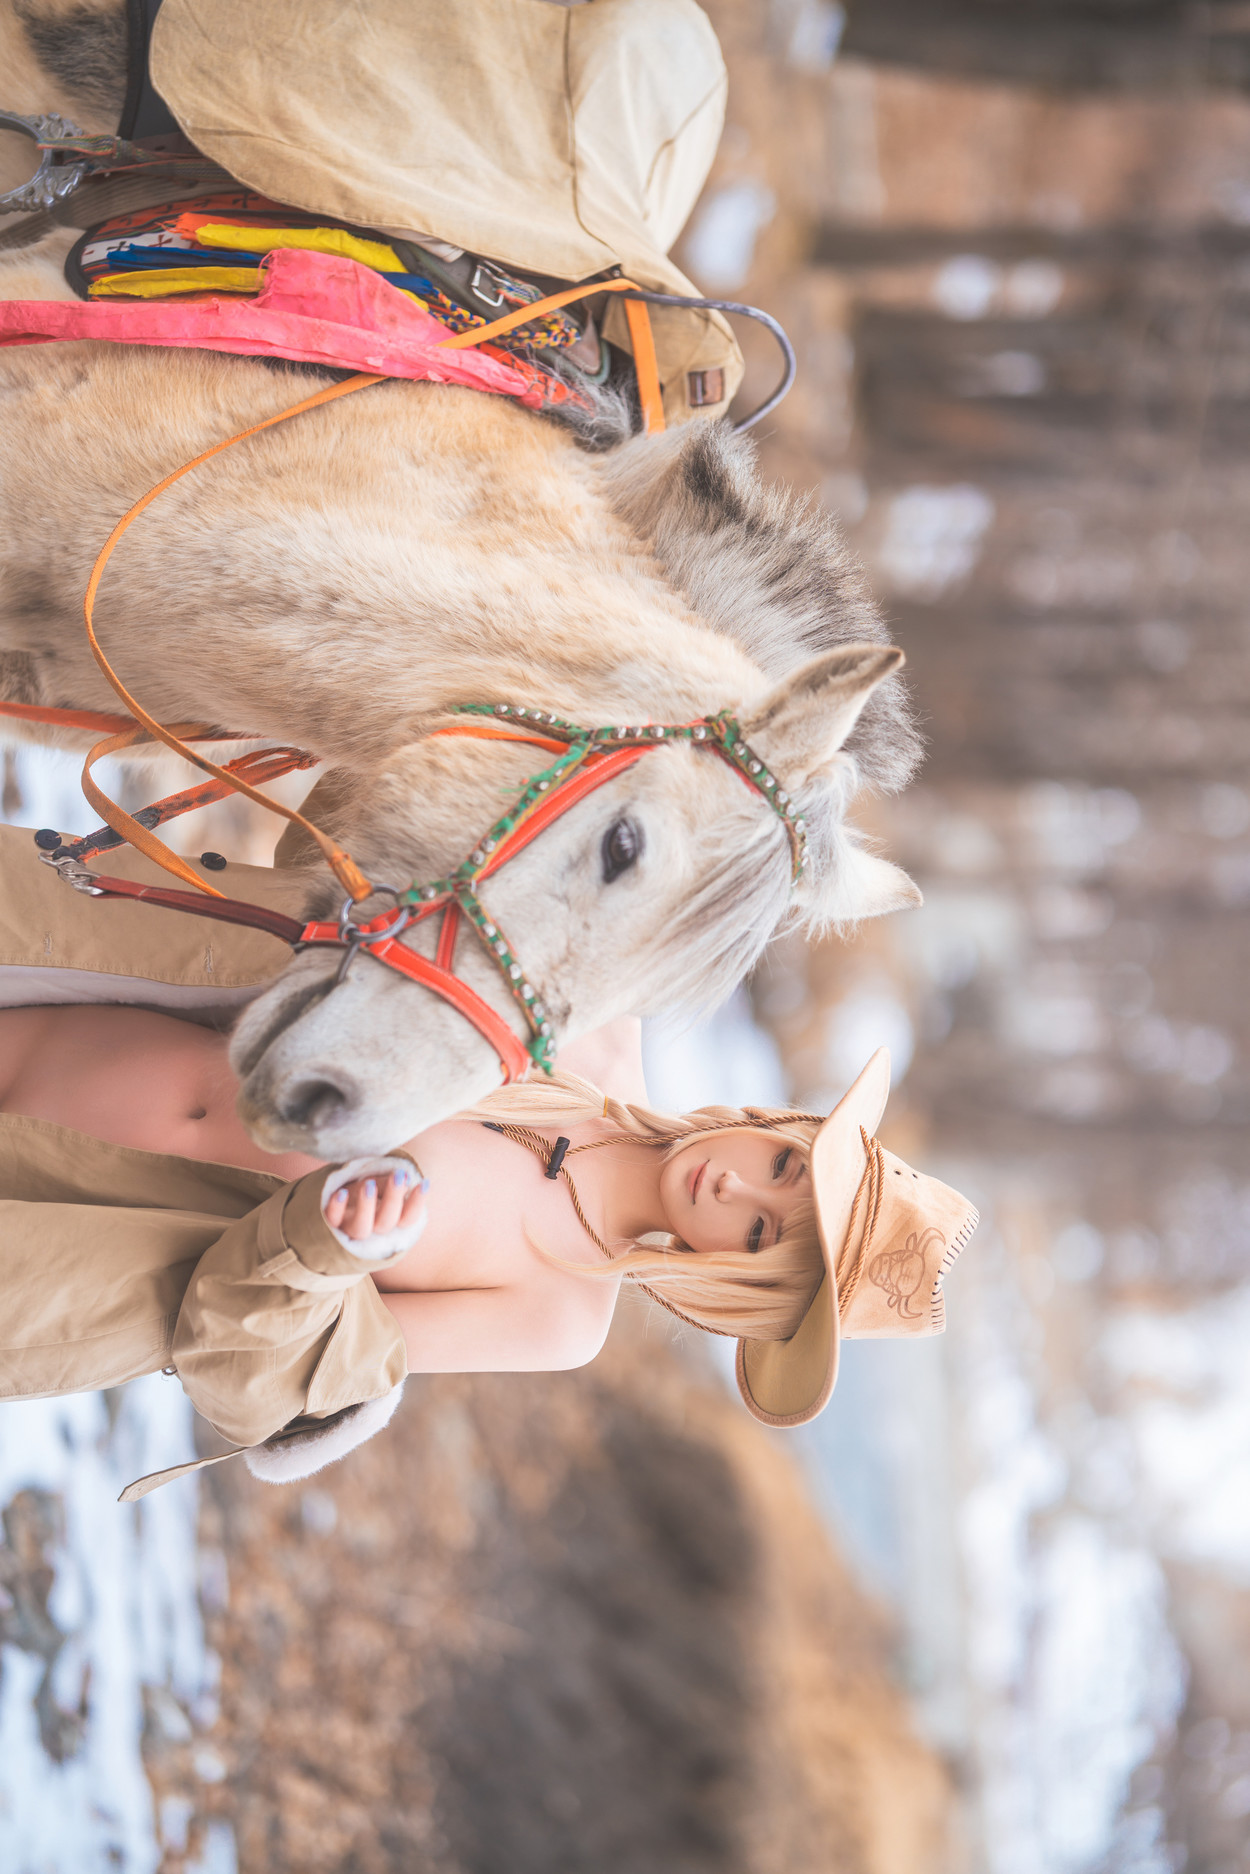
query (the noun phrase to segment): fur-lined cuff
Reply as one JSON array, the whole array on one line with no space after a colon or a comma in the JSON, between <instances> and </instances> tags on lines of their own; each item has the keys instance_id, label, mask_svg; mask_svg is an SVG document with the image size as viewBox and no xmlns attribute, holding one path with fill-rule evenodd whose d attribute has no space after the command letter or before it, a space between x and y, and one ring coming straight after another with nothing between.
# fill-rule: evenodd
<instances>
[{"instance_id":1,"label":"fur-lined cuff","mask_svg":"<svg viewBox=\"0 0 1250 1874\"><path fill-rule=\"evenodd\" d=\"M363 1177L373 1177L379 1181L402 1167L414 1170L420 1180L420 1170L406 1153L376 1158L364 1157L352 1160L328 1172L322 1188L320 1206L323 1219L337 1242L360 1261L380 1263L396 1259L414 1246L423 1232L426 1220L424 1209L414 1224L356 1241L328 1223L324 1213L331 1197L345 1185Z\"/></svg>"}]
</instances>

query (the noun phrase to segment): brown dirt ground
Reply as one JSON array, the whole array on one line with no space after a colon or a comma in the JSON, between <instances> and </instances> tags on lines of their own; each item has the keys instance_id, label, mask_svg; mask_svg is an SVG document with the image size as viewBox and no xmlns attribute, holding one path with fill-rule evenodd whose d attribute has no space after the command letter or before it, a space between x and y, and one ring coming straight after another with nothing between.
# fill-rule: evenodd
<instances>
[{"instance_id":1,"label":"brown dirt ground","mask_svg":"<svg viewBox=\"0 0 1250 1874\"><path fill-rule=\"evenodd\" d=\"M270 1489L237 1468L212 1474L204 1537L228 1556L229 1602L210 1621L223 1662L222 1717L212 1736L228 1774L203 1793L201 1813L230 1817L244 1874L718 1874L938 1874L949 1865L949 1787L940 1765L915 1739L890 1672L890 1632L834 1555L790 1458L642 1308L628 1307L595 1366L573 1374L416 1379L391 1431L310 1485Z\"/></svg>"}]
</instances>

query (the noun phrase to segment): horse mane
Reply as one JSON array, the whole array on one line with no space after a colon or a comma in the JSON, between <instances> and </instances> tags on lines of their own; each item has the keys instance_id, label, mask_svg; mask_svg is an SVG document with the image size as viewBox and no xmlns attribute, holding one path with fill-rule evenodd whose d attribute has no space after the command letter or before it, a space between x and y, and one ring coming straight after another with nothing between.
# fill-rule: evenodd
<instances>
[{"instance_id":1,"label":"horse mane","mask_svg":"<svg viewBox=\"0 0 1250 1874\"><path fill-rule=\"evenodd\" d=\"M636 396L628 386L611 377L601 385L591 385L563 370L558 355L545 361L553 373L576 385L581 401L574 400L548 408L541 414L569 431L580 446L594 453L615 449L626 442L634 431L636 415Z\"/></svg>"},{"instance_id":2,"label":"horse mane","mask_svg":"<svg viewBox=\"0 0 1250 1874\"><path fill-rule=\"evenodd\" d=\"M733 640L770 677L777 681L815 655L844 643L889 642L889 632L834 519L813 500L765 484L759 475L753 444L722 422L686 424L657 438L637 437L601 460L608 499L703 624ZM877 686L843 748L844 758L805 785L796 798L806 819L814 894L801 893L791 915L812 934L848 927L856 916L851 880L862 837L844 817L860 790L892 794L908 784L920 760L922 747L907 689L896 675ZM712 834L716 862L682 920L687 927L728 930L730 901L736 901L743 922L722 955L705 955L703 981L674 984L674 1002L714 1003L750 969L785 915L786 857L778 825L736 816ZM760 891L762 877L775 878L776 892ZM757 869L752 888L744 880Z\"/></svg>"},{"instance_id":3,"label":"horse mane","mask_svg":"<svg viewBox=\"0 0 1250 1874\"><path fill-rule=\"evenodd\" d=\"M849 642L889 642L889 634L859 564L846 545L834 519L814 501L762 482L752 443L724 422L686 424L657 437L636 437L600 462L609 500L634 533L647 543L668 578L703 623L734 640L769 676L777 680L818 653ZM897 792L912 778L923 748L902 680L892 676L877 686L844 748L854 764L854 791Z\"/></svg>"}]
</instances>

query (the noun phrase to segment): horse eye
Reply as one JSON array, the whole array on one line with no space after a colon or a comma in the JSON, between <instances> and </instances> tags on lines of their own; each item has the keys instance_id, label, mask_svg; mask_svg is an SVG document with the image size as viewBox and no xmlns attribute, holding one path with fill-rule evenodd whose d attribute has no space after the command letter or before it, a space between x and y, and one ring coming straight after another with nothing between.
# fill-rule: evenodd
<instances>
[{"instance_id":1,"label":"horse eye","mask_svg":"<svg viewBox=\"0 0 1250 1874\"><path fill-rule=\"evenodd\" d=\"M614 822L604 835L601 847L603 882L608 885L635 864L642 854L644 843L642 829L633 820L623 817Z\"/></svg>"}]
</instances>

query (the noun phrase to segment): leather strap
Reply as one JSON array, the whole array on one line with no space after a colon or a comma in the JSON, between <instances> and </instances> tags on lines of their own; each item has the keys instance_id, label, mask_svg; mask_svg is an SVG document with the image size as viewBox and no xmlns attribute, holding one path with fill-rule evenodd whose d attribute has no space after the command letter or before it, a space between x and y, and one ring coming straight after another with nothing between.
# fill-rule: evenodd
<instances>
[{"instance_id":1,"label":"leather strap","mask_svg":"<svg viewBox=\"0 0 1250 1874\"><path fill-rule=\"evenodd\" d=\"M133 726L129 717L101 712L49 707L0 701L0 715L21 721L110 733L125 730Z\"/></svg>"},{"instance_id":2,"label":"leather strap","mask_svg":"<svg viewBox=\"0 0 1250 1874\"><path fill-rule=\"evenodd\" d=\"M226 764L225 773L232 777L240 776L254 784L267 783L294 771L313 768L318 758L299 749L280 747L250 751ZM217 802L233 791L233 780L229 782L209 780L156 801L136 815L140 824L152 829L186 813ZM125 843L119 833L106 826L79 839L66 841L60 849L60 856L82 861ZM94 760L96 751L88 758Z\"/></svg>"},{"instance_id":3,"label":"leather strap","mask_svg":"<svg viewBox=\"0 0 1250 1874\"><path fill-rule=\"evenodd\" d=\"M171 888L147 885L107 875L96 875L89 889L97 896L135 900L187 912L196 916L262 930L293 945L301 941L307 929L325 928L337 931L337 927L311 927L276 910L229 898L220 893L210 898Z\"/></svg>"},{"instance_id":4,"label":"leather strap","mask_svg":"<svg viewBox=\"0 0 1250 1874\"><path fill-rule=\"evenodd\" d=\"M449 972L453 969L456 944L459 933L460 921L460 908L454 901L446 906L443 914L435 957L436 964L439 968Z\"/></svg>"},{"instance_id":5,"label":"leather strap","mask_svg":"<svg viewBox=\"0 0 1250 1874\"><path fill-rule=\"evenodd\" d=\"M656 351L649 310L645 302L628 298L625 303L625 312L632 348L641 409L646 432L651 435L661 433L666 429Z\"/></svg>"},{"instance_id":6,"label":"leather strap","mask_svg":"<svg viewBox=\"0 0 1250 1874\"><path fill-rule=\"evenodd\" d=\"M467 1019L496 1050L506 1083L521 1078L532 1064L527 1047L506 1022L483 998L437 959L429 960L398 940L397 936L385 935L371 941L366 934L359 946L378 960L432 991ZM337 924L317 923L305 926L297 939L303 945L330 944L341 946L342 938ZM447 916L459 917L458 906L448 906L438 949L441 956L444 937L448 929ZM389 913L372 922L383 924L390 922ZM359 927L367 933L369 924Z\"/></svg>"},{"instance_id":7,"label":"leather strap","mask_svg":"<svg viewBox=\"0 0 1250 1874\"><path fill-rule=\"evenodd\" d=\"M476 880L488 878L570 808L595 790L631 767L648 751L646 746L615 749L602 755L593 749L581 769L572 774L532 809L525 819L501 844L475 875ZM560 744L562 752L567 751L567 744Z\"/></svg>"},{"instance_id":8,"label":"leather strap","mask_svg":"<svg viewBox=\"0 0 1250 1874\"><path fill-rule=\"evenodd\" d=\"M146 1475L128 1484L116 1499L120 1503L130 1503L141 1499L166 1483L226 1461L248 1450L259 1449L255 1444L178 1464Z\"/></svg>"}]
</instances>

